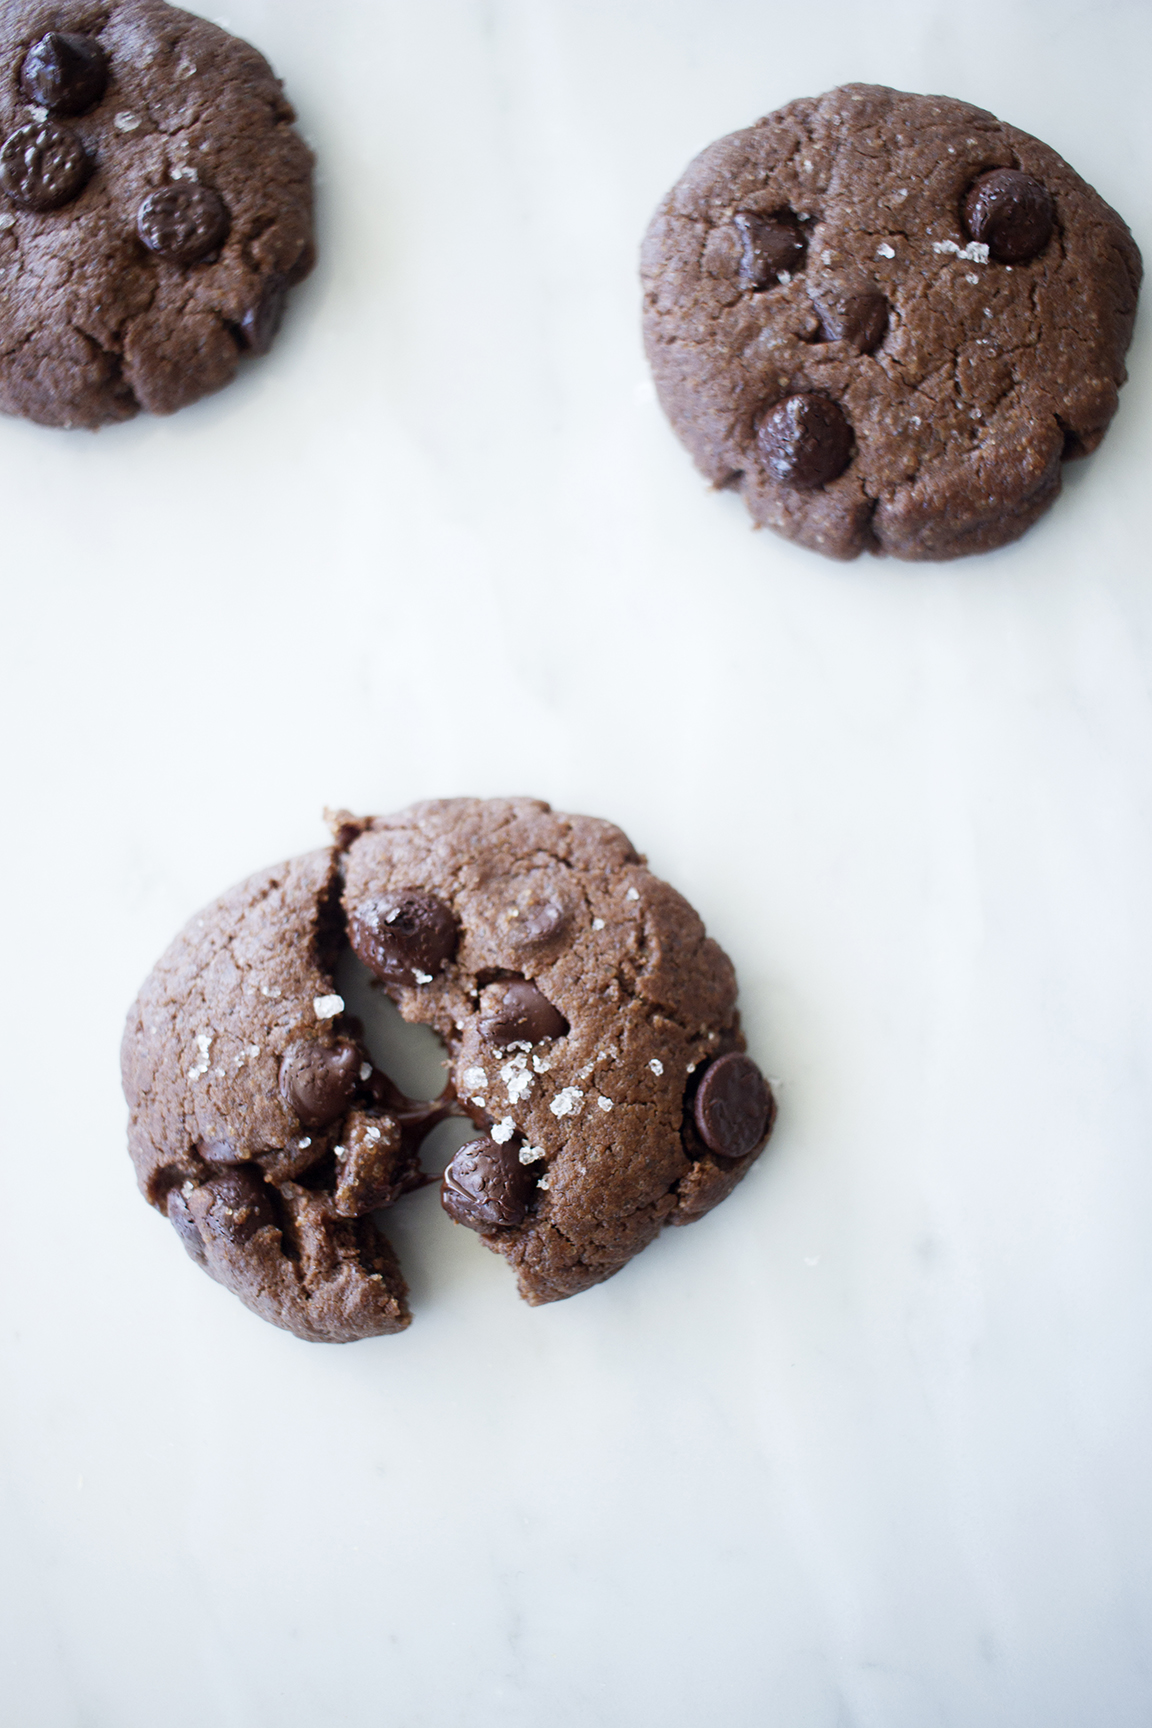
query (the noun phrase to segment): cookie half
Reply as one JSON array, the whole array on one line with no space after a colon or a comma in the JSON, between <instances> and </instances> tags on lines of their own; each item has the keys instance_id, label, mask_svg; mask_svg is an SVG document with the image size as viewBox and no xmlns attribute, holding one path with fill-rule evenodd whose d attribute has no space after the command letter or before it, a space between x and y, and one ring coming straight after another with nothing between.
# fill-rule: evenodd
<instances>
[{"instance_id":1,"label":"cookie half","mask_svg":"<svg viewBox=\"0 0 1152 1728\"><path fill-rule=\"evenodd\" d=\"M513 1263L522 1295L534 1305L573 1294L612 1275L667 1225L693 1222L728 1195L756 1159L771 1130L776 1106L759 1069L744 1053L732 966L683 897L651 874L621 831L602 821L561 815L533 800L450 800L416 806L391 818L337 817L335 846L254 876L193 919L152 972L129 1016L122 1053L131 1153L144 1196L171 1221L195 1260L260 1315L306 1339L338 1342L402 1329L410 1320L401 1270L371 1217L426 1180L418 1161L422 1137L448 1114L467 1115L477 1131L443 1174L444 1211ZM449 1051L451 1082L432 1104L406 1099L373 1064L333 982L348 943L408 1020L433 1026Z\"/></svg>"},{"instance_id":2,"label":"cookie half","mask_svg":"<svg viewBox=\"0 0 1152 1728\"><path fill-rule=\"evenodd\" d=\"M294 112L266 61L255 49L206 21L156 0L77 0L75 5L12 4L0 12L0 246L5 291L0 311L0 409L51 426L96 428L146 412L168 414L231 382L244 355L266 353L277 333L289 289L309 272L314 261L311 152L294 128Z\"/></svg>"},{"instance_id":3,"label":"cookie half","mask_svg":"<svg viewBox=\"0 0 1152 1728\"><path fill-rule=\"evenodd\" d=\"M659 396L672 425L714 486L739 488L755 521L828 556L849 560L865 550L911 560L948 559L993 548L1018 538L1058 495L1063 461L1095 450L1116 410L1143 269L1138 250L1123 220L1050 147L968 103L850 84L815 99L799 100L712 145L695 160L655 214L643 246L644 336Z\"/></svg>"}]
</instances>

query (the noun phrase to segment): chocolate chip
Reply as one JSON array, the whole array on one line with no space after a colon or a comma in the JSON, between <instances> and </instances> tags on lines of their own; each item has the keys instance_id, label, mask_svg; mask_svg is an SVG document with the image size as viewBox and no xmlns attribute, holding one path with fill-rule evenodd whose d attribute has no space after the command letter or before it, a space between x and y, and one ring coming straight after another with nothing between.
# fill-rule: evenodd
<instances>
[{"instance_id":1,"label":"chocolate chip","mask_svg":"<svg viewBox=\"0 0 1152 1728\"><path fill-rule=\"evenodd\" d=\"M0 149L0 186L10 199L22 208L38 211L49 211L63 206L79 194L91 174L93 165L80 139L67 129L48 122L34 122L21 127L9 135Z\"/></svg>"},{"instance_id":2,"label":"chocolate chip","mask_svg":"<svg viewBox=\"0 0 1152 1728\"><path fill-rule=\"evenodd\" d=\"M806 242L792 213L784 211L771 216L737 213L733 219L744 247L738 276L743 286L758 290L774 286L779 282L782 274L790 276L803 267L806 251Z\"/></svg>"},{"instance_id":3,"label":"chocolate chip","mask_svg":"<svg viewBox=\"0 0 1152 1728\"><path fill-rule=\"evenodd\" d=\"M445 1171L442 1179L441 1202L444 1209L454 1221L476 1230L516 1227L524 1221L537 1179L535 1168L521 1164L515 1144L498 1145L487 1137L470 1142L457 1152Z\"/></svg>"},{"instance_id":4,"label":"chocolate chip","mask_svg":"<svg viewBox=\"0 0 1152 1728\"><path fill-rule=\"evenodd\" d=\"M498 1047L521 1041L531 1044L564 1036L569 1030L569 1023L533 982L520 980L508 983L499 1010L481 1021L480 1031L489 1042Z\"/></svg>"},{"instance_id":5,"label":"chocolate chip","mask_svg":"<svg viewBox=\"0 0 1152 1728\"><path fill-rule=\"evenodd\" d=\"M1048 243L1055 225L1056 211L1054 199L1045 185L1034 177L1013 169L995 169L980 176L969 188L963 202L962 213L965 226L972 239L988 245L991 256L1000 262L1011 264L1026 262L1041 252Z\"/></svg>"},{"instance_id":6,"label":"chocolate chip","mask_svg":"<svg viewBox=\"0 0 1152 1728\"><path fill-rule=\"evenodd\" d=\"M258 1175L246 1166L215 1176L206 1186L212 1191L213 1201L207 1216L208 1227L217 1238L235 1246L242 1246L249 1242L259 1229L275 1221L266 1186Z\"/></svg>"},{"instance_id":7,"label":"chocolate chip","mask_svg":"<svg viewBox=\"0 0 1152 1728\"><path fill-rule=\"evenodd\" d=\"M197 1152L206 1163L231 1164L238 1162L235 1149L231 1142L225 1139L200 1142L197 1147Z\"/></svg>"},{"instance_id":8,"label":"chocolate chip","mask_svg":"<svg viewBox=\"0 0 1152 1728\"><path fill-rule=\"evenodd\" d=\"M847 341L862 354L872 354L880 344L888 328L889 304L884 294L878 290L839 293L826 290L818 295L815 302L820 316L823 341Z\"/></svg>"},{"instance_id":9,"label":"chocolate chip","mask_svg":"<svg viewBox=\"0 0 1152 1728\"><path fill-rule=\"evenodd\" d=\"M768 469L773 478L785 485L804 490L817 489L840 475L849 463L853 442L852 429L839 405L828 397L814 393L801 393L789 397L775 406L760 425L758 438Z\"/></svg>"},{"instance_id":10,"label":"chocolate chip","mask_svg":"<svg viewBox=\"0 0 1152 1728\"><path fill-rule=\"evenodd\" d=\"M731 1053L720 1057L708 1067L697 1090L694 1105L695 1123L706 1146L716 1155L738 1160L751 1152L763 1141L770 1125L774 1108L771 1091L757 1066L745 1054Z\"/></svg>"},{"instance_id":11,"label":"chocolate chip","mask_svg":"<svg viewBox=\"0 0 1152 1728\"><path fill-rule=\"evenodd\" d=\"M349 921L349 935L352 947L364 964L385 984L410 985L434 978L455 952L459 935L452 913L439 899L418 889L404 889L395 894L368 900L353 909Z\"/></svg>"},{"instance_id":12,"label":"chocolate chip","mask_svg":"<svg viewBox=\"0 0 1152 1728\"><path fill-rule=\"evenodd\" d=\"M100 101L106 90L108 78L108 57L98 41L90 35L53 32L45 35L30 48L22 65L20 81L23 92L30 102L58 115L71 116L79 115Z\"/></svg>"},{"instance_id":13,"label":"chocolate chip","mask_svg":"<svg viewBox=\"0 0 1152 1728\"><path fill-rule=\"evenodd\" d=\"M141 204L137 217L137 228L140 238L149 251L169 262L187 266L218 250L230 231L231 219L227 206L214 190L185 180L153 192Z\"/></svg>"},{"instance_id":14,"label":"chocolate chip","mask_svg":"<svg viewBox=\"0 0 1152 1728\"><path fill-rule=\"evenodd\" d=\"M167 1204L168 1217L181 1239L189 1255L200 1267L205 1267L207 1259L203 1240L199 1229L189 1210L186 1198L178 1187L169 1192Z\"/></svg>"},{"instance_id":15,"label":"chocolate chip","mask_svg":"<svg viewBox=\"0 0 1152 1728\"><path fill-rule=\"evenodd\" d=\"M529 949L541 946L558 936L566 924L568 915L565 909L554 901L549 900L515 908L508 918L506 934L515 949Z\"/></svg>"},{"instance_id":16,"label":"chocolate chip","mask_svg":"<svg viewBox=\"0 0 1152 1728\"><path fill-rule=\"evenodd\" d=\"M257 303L246 311L241 321L240 330L245 344L254 355L261 356L269 351L282 324L287 301L288 287L287 277L275 273L266 280Z\"/></svg>"},{"instance_id":17,"label":"chocolate chip","mask_svg":"<svg viewBox=\"0 0 1152 1728\"><path fill-rule=\"evenodd\" d=\"M293 1045L283 1056L279 1073L280 1093L295 1112L304 1126L320 1128L330 1125L346 1113L356 1089L363 1055L350 1040L340 1040L329 1046L314 1040Z\"/></svg>"}]
</instances>

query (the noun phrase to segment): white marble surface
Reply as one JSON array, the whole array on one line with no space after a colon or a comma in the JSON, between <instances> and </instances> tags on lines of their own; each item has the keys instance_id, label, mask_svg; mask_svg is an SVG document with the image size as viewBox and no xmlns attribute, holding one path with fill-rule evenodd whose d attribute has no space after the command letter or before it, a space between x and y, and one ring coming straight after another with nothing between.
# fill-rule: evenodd
<instances>
[{"instance_id":1,"label":"white marble surface","mask_svg":"<svg viewBox=\"0 0 1152 1728\"><path fill-rule=\"evenodd\" d=\"M272 56L322 157L323 260L272 358L213 403L92 437L0 424L4 508L4 1203L0 1219L4 1717L15 1728L762 1728L1141 1728L1151 1720L1152 1386L1152 608L1145 523L1152 444L1146 315L1115 429L1019 547L947 568L834 567L748 527L738 500L708 495L657 413L638 348L635 249L649 210L698 146L785 100L855 77L968 97L1050 140L1152 241L1147 73L1152 14L1144 0L878 0L791 9L741 0L231 0L226 21ZM458 792L528 791L619 820L737 957L751 1045L785 1086L775 1147L730 1206L659 1243L607 1287L539 1313L518 1305L505 1267L416 1196L396 1221L417 1311L409 1334L337 1350L304 1345L261 1324L199 1274L133 1192L116 1066L122 1015L145 971L187 914L250 869L318 842L324 803L376 808Z\"/></svg>"}]
</instances>

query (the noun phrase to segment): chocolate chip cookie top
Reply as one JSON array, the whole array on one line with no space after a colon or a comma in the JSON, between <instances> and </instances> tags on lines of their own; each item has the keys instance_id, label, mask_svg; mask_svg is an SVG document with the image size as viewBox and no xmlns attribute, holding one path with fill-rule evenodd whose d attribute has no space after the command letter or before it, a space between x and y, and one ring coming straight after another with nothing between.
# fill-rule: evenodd
<instances>
[{"instance_id":1,"label":"chocolate chip cookie top","mask_svg":"<svg viewBox=\"0 0 1152 1728\"><path fill-rule=\"evenodd\" d=\"M167 1215L195 1259L258 1313L305 1338L338 1341L401 1329L408 1321L404 1284L392 1252L367 1216L423 1182L418 1147L427 1130L449 1113L469 1116L479 1135L455 1156L442 1182L443 1209L511 1261L529 1303L555 1301L611 1276L668 1224L691 1223L723 1199L749 1169L771 1130L775 1104L739 1033L733 968L683 897L651 874L623 834L606 822L557 814L536 800L440 800L385 818L335 818L336 846L254 876L193 920L153 971L129 1017L122 1056L131 1152L144 1196ZM405 1099L373 1064L333 982L339 954L349 943L409 1020L432 1025L448 1048L452 1078L443 1098L430 1105Z\"/></svg>"},{"instance_id":2,"label":"chocolate chip cookie top","mask_svg":"<svg viewBox=\"0 0 1152 1728\"><path fill-rule=\"evenodd\" d=\"M77 0L74 5L10 4L0 14L0 258L6 288L0 312L0 409L53 426L100 427L140 412L171 413L230 382L244 354L265 352L276 334L289 287L306 276L313 263L311 153L293 127L294 113L267 62L255 49L208 22L156 0Z\"/></svg>"},{"instance_id":3,"label":"chocolate chip cookie top","mask_svg":"<svg viewBox=\"0 0 1152 1728\"><path fill-rule=\"evenodd\" d=\"M852 558L865 549L908 559L944 559L989 549L1017 538L1057 496L1063 460L1095 450L1115 412L1141 279L1141 259L1125 223L1048 146L964 102L851 84L817 99L799 100L705 149L661 205L643 243L644 337L662 405L702 471L718 487L737 487L756 521L833 558Z\"/></svg>"}]
</instances>

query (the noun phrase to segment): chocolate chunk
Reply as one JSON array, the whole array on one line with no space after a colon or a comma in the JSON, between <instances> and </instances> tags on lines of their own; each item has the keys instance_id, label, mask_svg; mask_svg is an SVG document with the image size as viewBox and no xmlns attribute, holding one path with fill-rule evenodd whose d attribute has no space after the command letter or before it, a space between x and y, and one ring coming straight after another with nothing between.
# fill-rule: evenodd
<instances>
[{"instance_id":1,"label":"chocolate chunk","mask_svg":"<svg viewBox=\"0 0 1152 1728\"><path fill-rule=\"evenodd\" d=\"M379 980L389 985L409 985L432 980L455 953L459 934L451 911L437 898L418 889L406 889L390 896L365 901L355 908L349 920L349 937L354 951Z\"/></svg>"},{"instance_id":2,"label":"chocolate chunk","mask_svg":"<svg viewBox=\"0 0 1152 1728\"><path fill-rule=\"evenodd\" d=\"M208 1163L229 1165L238 1162L235 1148L231 1142L226 1139L201 1142L197 1147L197 1151L202 1159Z\"/></svg>"},{"instance_id":3,"label":"chocolate chunk","mask_svg":"<svg viewBox=\"0 0 1152 1728\"><path fill-rule=\"evenodd\" d=\"M108 75L107 55L97 39L88 35L53 32L46 34L29 49L22 66L20 80L22 91L30 102L58 115L77 116L101 101L107 87Z\"/></svg>"},{"instance_id":4,"label":"chocolate chunk","mask_svg":"<svg viewBox=\"0 0 1152 1728\"><path fill-rule=\"evenodd\" d=\"M570 1030L568 1022L532 981L518 980L507 985L499 1010L481 1021L480 1032L492 1044L499 1047L522 1041L531 1044L564 1036Z\"/></svg>"},{"instance_id":5,"label":"chocolate chunk","mask_svg":"<svg viewBox=\"0 0 1152 1728\"><path fill-rule=\"evenodd\" d=\"M881 343L888 328L889 304L884 294L878 290L838 292L825 290L816 296L815 303L820 316L823 340L849 342L862 354L872 354Z\"/></svg>"},{"instance_id":6,"label":"chocolate chunk","mask_svg":"<svg viewBox=\"0 0 1152 1728\"><path fill-rule=\"evenodd\" d=\"M840 475L849 464L853 443L852 429L839 405L828 397L814 393L800 393L787 398L772 409L760 426L758 437L769 473L780 483L802 490L817 489Z\"/></svg>"},{"instance_id":7,"label":"chocolate chunk","mask_svg":"<svg viewBox=\"0 0 1152 1728\"><path fill-rule=\"evenodd\" d=\"M214 1177L208 1185L213 1194L213 1202L207 1216L208 1226L216 1237L233 1245L242 1246L249 1242L259 1229L276 1221L264 1182L251 1168L241 1167Z\"/></svg>"},{"instance_id":8,"label":"chocolate chunk","mask_svg":"<svg viewBox=\"0 0 1152 1728\"><path fill-rule=\"evenodd\" d=\"M739 273L741 285L759 291L777 285L782 275L792 276L804 265L807 244L792 212L784 211L771 216L737 213L732 219L742 238L743 250Z\"/></svg>"},{"instance_id":9,"label":"chocolate chunk","mask_svg":"<svg viewBox=\"0 0 1152 1728\"><path fill-rule=\"evenodd\" d=\"M980 176L970 187L964 199L962 212L965 227L972 239L988 245L991 256L1000 262L1011 264L1026 262L1044 249L1050 239L1056 220L1055 202L1047 187L1034 177L1013 169L995 169Z\"/></svg>"},{"instance_id":10,"label":"chocolate chunk","mask_svg":"<svg viewBox=\"0 0 1152 1728\"><path fill-rule=\"evenodd\" d=\"M279 1073L280 1092L306 1127L322 1128L339 1119L348 1110L357 1086L363 1055L351 1041L342 1039L329 1046L314 1040L295 1044L284 1054Z\"/></svg>"},{"instance_id":11,"label":"chocolate chunk","mask_svg":"<svg viewBox=\"0 0 1152 1728\"><path fill-rule=\"evenodd\" d=\"M694 1102L695 1124L706 1146L715 1154L730 1159L739 1159L751 1152L763 1141L770 1125L774 1107L771 1091L757 1066L745 1054L729 1053L711 1063L700 1082Z\"/></svg>"},{"instance_id":12,"label":"chocolate chunk","mask_svg":"<svg viewBox=\"0 0 1152 1728\"><path fill-rule=\"evenodd\" d=\"M341 1146L336 1147L336 1183L332 1208L339 1217L362 1217L374 1210L392 1205L405 1194L423 1186L430 1180L421 1170L416 1150L406 1142L401 1123L391 1114L372 1115L357 1110L341 1130Z\"/></svg>"},{"instance_id":13,"label":"chocolate chunk","mask_svg":"<svg viewBox=\"0 0 1152 1728\"><path fill-rule=\"evenodd\" d=\"M72 132L51 122L34 122L21 127L9 135L0 149L0 187L14 203L23 208L42 212L57 209L72 200L81 192L91 173L93 165L80 139Z\"/></svg>"},{"instance_id":14,"label":"chocolate chunk","mask_svg":"<svg viewBox=\"0 0 1152 1728\"><path fill-rule=\"evenodd\" d=\"M254 355L261 356L269 351L282 324L286 306L289 285L286 276L275 274L266 279L258 304L246 311L240 325L240 332L247 347Z\"/></svg>"},{"instance_id":15,"label":"chocolate chunk","mask_svg":"<svg viewBox=\"0 0 1152 1728\"><path fill-rule=\"evenodd\" d=\"M444 1209L454 1221L479 1231L516 1227L524 1221L537 1179L534 1168L520 1163L517 1149L512 1142L499 1146L489 1138L469 1142L457 1152L445 1171L442 1180L441 1202Z\"/></svg>"},{"instance_id":16,"label":"chocolate chunk","mask_svg":"<svg viewBox=\"0 0 1152 1728\"><path fill-rule=\"evenodd\" d=\"M183 1243L188 1253L202 1268L206 1266L207 1260L204 1244L200 1231L189 1210L185 1196L178 1187L170 1191L167 1202L167 1211L169 1219Z\"/></svg>"},{"instance_id":17,"label":"chocolate chunk","mask_svg":"<svg viewBox=\"0 0 1152 1728\"><path fill-rule=\"evenodd\" d=\"M141 204L137 217L138 235L149 251L172 263L190 265L218 250L230 231L231 219L227 206L214 190L185 180L153 192Z\"/></svg>"}]
</instances>

